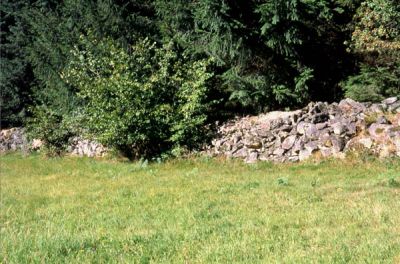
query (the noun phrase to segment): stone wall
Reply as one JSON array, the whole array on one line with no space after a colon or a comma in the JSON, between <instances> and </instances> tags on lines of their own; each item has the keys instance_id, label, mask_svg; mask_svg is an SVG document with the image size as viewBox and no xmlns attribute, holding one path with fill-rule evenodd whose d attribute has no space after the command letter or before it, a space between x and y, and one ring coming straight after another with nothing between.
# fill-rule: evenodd
<instances>
[{"instance_id":1,"label":"stone wall","mask_svg":"<svg viewBox=\"0 0 400 264\"><path fill-rule=\"evenodd\" d=\"M5 129L0 131L0 153L3 153L11 151L22 151L26 152L34 150L40 150L43 144L41 140L35 139L31 141L28 141L24 132L24 129L18 127L16 128ZM99 157L104 156L107 152L107 148L95 141L84 139L79 137L75 137L70 139L67 149L67 153L77 156Z\"/></svg>"},{"instance_id":2,"label":"stone wall","mask_svg":"<svg viewBox=\"0 0 400 264\"><path fill-rule=\"evenodd\" d=\"M255 162L259 160L280 162L305 160L314 154L318 153L324 157L344 157L344 153L349 150L360 151L366 150L381 157L400 155L400 99L393 97L376 104L356 102L350 99L343 100L339 103L330 104L321 102L311 103L305 108L291 112L272 112L257 116L236 118L221 125L218 130L218 135L207 148L206 152L212 156L221 155L228 157L240 158L249 163Z\"/></svg>"},{"instance_id":3,"label":"stone wall","mask_svg":"<svg viewBox=\"0 0 400 264\"><path fill-rule=\"evenodd\" d=\"M313 103L302 109L290 112L272 112L255 116L242 117L231 120L221 125L218 130L217 136L205 150L207 154L214 156L220 155L228 157L239 158L249 163L255 162L259 160L280 162L305 160L315 154L319 154L325 157L344 157L346 151L366 151L381 157L400 156L400 98L393 97L376 104L356 102L350 99L343 100L339 103L330 104L321 102ZM0 152L15 151L20 150L25 151L39 149L43 143L39 140L27 141L23 128L13 128L0 131ZM97 142L76 137L70 140L67 152L73 155L95 157L104 156L107 152L107 148Z\"/></svg>"},{"instance_id":4,"label":"stone wall","mask_svg":"<svg viewBox=\"0 0 400 264\"><path fill-rule=\"evenodd\" d=\"M79 137L75 137L70 140L70 143L67 149L67 152L70 153L75 156L101 157L104 156L107 152L108 151L106 147L99 143L95 141L81 138Z\"/></svg>"},{"instance_id":5,"label":"stone wall","mask_svg":"<svg viewBox=\"0 0 400 264\"><path fill-rule=\"evenodd\" d=\"M0 153L10 151L16 151L20 150L24 151L28 149L29 145L26 137L22 128L16 127L17 128L5 129L0 131Z\"/></svg>"}]
</instances>

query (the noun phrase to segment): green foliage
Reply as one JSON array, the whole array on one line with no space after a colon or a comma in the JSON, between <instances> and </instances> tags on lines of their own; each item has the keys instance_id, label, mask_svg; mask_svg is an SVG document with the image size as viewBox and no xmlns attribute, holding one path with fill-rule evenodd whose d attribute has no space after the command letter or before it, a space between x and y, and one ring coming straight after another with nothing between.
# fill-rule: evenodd
<instances>
[{"instance_id":1,"label":"green foliage","mask_svg":"<svg viewBox=\"0 0 400 264\"><path fill-rule=\"evenodd\" d=\"M155 5L160 20L161 32L164 38L173 40L184 48L191 50L192 56L213 56L217 62L216 76L219 81L216 88L225 93L226 106L235 106L257 112L284 106L286 107L304 104L309 100L330 100L339 94L335 90L339 81L353 68L353 60L346 54L343 42L348 34L346 26L353 15L355 4L348 1L337 1L330 3L315 0L303 1L298 0L282 1L273 0L265 1L188 1L176 0L172 1L158 0Z\"/></svg>"},{"instance_id":2,"label":"green foliage","mask_svg":"<svg viewBox=\"0 0 400 264\"><path fill-rule=\"evenodd\" d=\"M400 21L400 7L396 1L388 0L368 0L363 2L357 11L355 18L355 26L350 45L351 50L357 54L360 58L360 71L357 75L351 76L342 84L347 96L360 101L379 101L386 97L400 95L400 29L398 21Z\"/></svg>"},{"instance_id":3,"label":"green foliage","mask_svg":"<svg viewBox=\"0 0 400 264\"><path fill-rule=\"evenodd\" d=\"M100 142L124 151L130 156L141 155L153 155L174 146L185 146L192 147L201 140L202 127L206 121L209 102L205 101L208 91L207 80L213 75L207 71L210 60L186 61L185 57L179 57L169 44L159 47L148 39L140 40L127 51L110 38L98 39L91 37L81 36L79 44L73 51L73 58L63 74L65 80L79 89L79 95L85 102L84 113L87 118L86 126L89 130Z\"/></svg>"},{"instance_id":4,"label":"green foliage","mask_svg":"<svg viewBox=\"0 0 400 264\"><path fill-rule=\"evenodd\" d=\"M32 93L31 88L33 81L32 71L28 64L25 53L21 46L23 46L26 35L26 28L18 19L18 10L23 7L26 1L15 1L3 0L0 5L0 64L0 89L1 127L20 126L23 122L27 115L27 108L31 101L31 97Z\"/></svg>"},{"instance_id":5,"label":"green foliage","mask_svg":"<svg viewBox=\"0 0 400 264\"><path fill-rule=\"evenodd\" d=\"M45 107L41 106L34 109L34 117L30 118L27 126L28 130L28 136L31 138L38 138L43 140L45 153L50 156L59 155L66 149L67 145L69 139L74 135L68 123L64 117L59 113Z\"/></svg>"},{"instance_id":6,"label":"green foliage","mask_svg":"<svg viewBox=\"0 0 400 264\"><path fill-rule=\"evenodd\" d=\"M55 148L62 148L67 136L88 131L104 143L138 153L149 154L173 148L178 152L187 147L194 147L201 141L203 126L211 120L222 119L234 114L255 113L277 109L299 107L311 100L333 101L341 98L344 94L359 100L379 100L385 97L399 94L399 6L395 0L336 0L332 1L318 0L249 0L228 1L202 0L98 0L94 1L80 0L55 1L51 0L4 0L1 4L1 72L0 79L2 116L2 126L21 125L30 117L29 128ZM209 112L209 105L218 102L215 111ZM79 122L83 128L76 128Z\"/></svg>"},{"instance_id":7,"label":"green foliage","mask_svg":"<svg viewBox=\"0 0 400 264\"><path fill-rule=\"evenodd\" d=\"M400 182L399 182L393 177L392 177L388 179L388 186L390 187L399 188L400 186Z\"/></svg>"},{"instance_id":8,"label":"green foliage","mask_svg":"<svg viewBox=\"0 0 400 264\"><path fill-rule=\"evenodd\" d=\"M90 33L98 37L111 36L125 45L134 39L145 34L152 36L154 22L147 17L149 1L145 0L127 4L104 0L97 1L69 0L58 3L51 1L41 0L21 7L18 13L18 21L26 27L27 33L19 48L24 51L27 63L32 67L36 84L32 86L34 105L32 112L33 117L28 124L30 130L43 139L50 137L46 142L49 148L63 150L63 146L67 136L76 133L74 127L68 127L70 120L74 120L84 102L77 95L77 89L63 80L61 74L72 58L71 51L79 39L79 35ZM18 30L11 37L16 38Z\"/></svg>"},{"instance_id":9,"label":"green foliage","mask_svg":"<svg viewBox=\"0 0 400 264\"><path fill-rule=\"evenodd\" d=\"M296 52L295 46L303 43L300 32L301 19L300 15L301 9L301 1L297 0L291 0L287 1L267 1L264 3L259 5L257 11L261 16L261 24L262 22L261 32L262 36L265 36L265 42L266 46L272 49L278 54L285 56L294 56Z\"/></svg>"},{"instance_id":10,"label":"green foliage","mask_svg":"<svg viewBox=\"0 0 400 264\"><path fill-rule=\"evenodd\" d=\"M355 28L352 34L352 41L351 46L355 52L360 53L366 56L378 57L378 61L375 61L374 64L385 64L395 62L399 60L400 52L400 28L399 24L400 18L400 6L396 0L366 0L361 5L357 11L355 18L356 23Z\"/></svg>"},{"instance_id":11,"label":"green foliage","mask_svg":"<svg viewBox=\"0 0 400 264\"><path fill-rule=\"evenodd\" d=\"M344 88L346 92L346 96L355 100L362 101L371 101L375 102L380 101L385 98L392 96L400 96L400 62L395 70L391 69L387 67L373 67L364 65L358 75L349 77L347 81L343 83Z\"/></svg>"},{"instance_id":12,"label":"green foliage","mask_svg":"<svg viewBox=\"0 0 400 264\"><path fill-rule=\"evenodd\" d=\"M280 186L287 186L289 185L289 181L287 177L281 177L277 179L277 184Z\"/></svg>"}]
</instances>

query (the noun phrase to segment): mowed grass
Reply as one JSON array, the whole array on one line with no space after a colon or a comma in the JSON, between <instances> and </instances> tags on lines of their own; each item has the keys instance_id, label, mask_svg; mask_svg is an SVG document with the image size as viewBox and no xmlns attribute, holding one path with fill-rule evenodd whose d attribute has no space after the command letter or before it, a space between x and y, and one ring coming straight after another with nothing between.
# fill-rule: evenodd
<instances>
[{"instance_id":1,"label":"mowed grass","mask_svg":"<svg viewBox=\"0 0 400 264\"><path fill-rule=\"evenodd\" d=\"M175 160L159 164L149 164L103 161L81 158L64 158L46 159L40 156L5 155L0 157L1 165L1 263L400 263L400 160L340 161L336 160L285 165L262 163L247 165L239 161L224 161L212 159Z\"/></svg>"}]
</instances>

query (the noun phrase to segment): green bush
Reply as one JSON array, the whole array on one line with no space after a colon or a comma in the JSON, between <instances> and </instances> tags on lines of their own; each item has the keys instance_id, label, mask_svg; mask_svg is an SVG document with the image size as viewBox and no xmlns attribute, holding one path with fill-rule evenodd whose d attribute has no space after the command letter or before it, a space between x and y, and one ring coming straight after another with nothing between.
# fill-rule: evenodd
<instances>
[{"instance_id":1,"label":"green bush","mask_svg":"<svg viewBox=\"0 0 400 264\"><path fill-rule=\"evenodd\" d=\"M366 0L360 5L354 18L354 29L349 50L356 54L361 60L359 73L348 78L342 85L347 96L360 101L379 101L386 97L400 95L400 29L396 21L400 21L400 7L395 0Z\"/></svg>"},{"instance_id":2,"label":"green bush","mask_svg":"<svg viewBox=\"0 0 400 264\"><path fill-rule=\"evenodd\" d=\"M375 102L391 96L400 96L400 63L398 69L392 69L385 67L374 67L366 66L362 67L360 73L357 75L349 77L343 84L346 96L359 101L370 101Z\"/></svg>"},{"instance_id":3,"label":"green bush","mask_svg":"<svg viewBox=\"0 0 400 264\"><path fill-rule=\"evenodd\" d=\"M66 122L67 119L56 112L44 106L38 106L33 109L33 117L28 119L27 126L27 130L29 138L38 138L43 140L45 154L51 156L59 155L66 150L69 138L73 136L74 134L71 129L71 125Z\"/></svg>"},{"instance_id":4,"label":"green bush","mask_svg":"<svg viewBox=\"0 0 400 264\"><path fill-rule=\"evenodd\" d=\"M148 156L173 148L192 147L200 142L210 103L206 101L208 89L207 82L213 75L206 70L211 60L188 61L184 55L178 56L170 44L159 47L154 43L146 39L139 41L128 49L123 48L110 38L106 38L99 40L93 37L85 37L81 36L79 45L73 50L73 59L62 74L63 78L69 83L78 88L78 94L86 103L83 111L87 119L85 126L94 137L102 143L125 152L129 157Z\"/></svg>"}]
</instances>

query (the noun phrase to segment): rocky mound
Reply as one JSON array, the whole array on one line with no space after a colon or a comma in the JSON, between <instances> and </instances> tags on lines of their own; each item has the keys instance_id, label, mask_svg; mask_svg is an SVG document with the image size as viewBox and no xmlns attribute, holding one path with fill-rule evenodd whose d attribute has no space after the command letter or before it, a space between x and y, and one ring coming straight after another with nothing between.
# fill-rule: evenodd
<instances>
[{"instance_id":1,"label":"rocky mound","mask_svg":"<svg viewBox=\"0 0 400 264\"><path fill-rule=\"evenodd\" d=\"M37 139L31 140L33 141L28 141L24 132L24 128L17 127L16 128L4 129L0 131L0 153L3 153L11 151L22 151L27 152L33 150L39 150L43 144L41 140ZM84 139L79 137L75 137L70 139L67 149L67 152L73 155L79 156L98 157L104 156L107 152L107 148L95 141Z\"/></svg>"},{"instance_id":2,"label":"rocky mound","mask_svg":"<svg viewBox=\"0 0 400 264\"><path fill-rule=\"evenodd\" d=\"M12 151L23 150L21 151L27 150L28 146L28 142L24 133L24 130L21 128L13 128L9 129L5 129L0 131L0 153L3 152Z\"/></svg>"},{"instance_id":3,"label":"rocky mound","mask_svg":"<svg viewBox=\"0 0 400 264\"><path fill-rule=\"evenodd\" d=\"M360 103L350 99L343 100L339 103L330 104L321 102L311 103L305 108L291 112L273 112L257 116L237 118L227 122L218 128L218 137L212 141L212 145L207 148L206 152L212 156L221 155L228 157L240 158L249 163L255 162L259 160L280 162L304 160L316 153L320 153L323 157L343 157L345 152L351 150L361 151L366 150L381 157L393 155L400 156L400 99L393 97L385 100L378 104Z\"/></svg>"},{"instance_id":4,"label":"rocky mound","mask_svg":"<svg viewBox=\"0 0 400 264\"><path fill-rule=\"evenodd\" d=\"M272 112L256 116L239 117L223 124L219 127L217 136L205 150L207 154L214 156L220 155L228 157L240 158L249 163L255 162L259 160L281 162L305 160L315 154L319 154L324 157L344 157L346 151L366 151L379 157L400 156L400 98L392 97L377 104L361 103L348 99L343 100L339 103L330 104L321 102L313 103L302 109L290 112ZM43 143L39 140L27 141L23 128L12 128L0 131L0 152L15 151L20 150L25 151L39 149ZM76 137L70 140L67 152L73 155L94 157L104 156L107 152L107 148L94 141Z\"/></svg>"}]
</instances>

